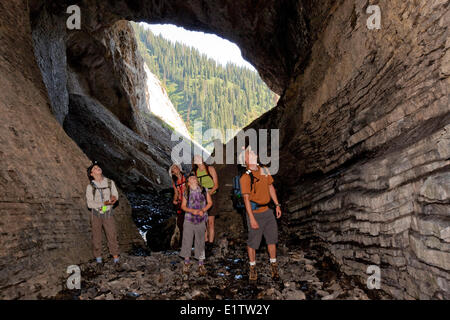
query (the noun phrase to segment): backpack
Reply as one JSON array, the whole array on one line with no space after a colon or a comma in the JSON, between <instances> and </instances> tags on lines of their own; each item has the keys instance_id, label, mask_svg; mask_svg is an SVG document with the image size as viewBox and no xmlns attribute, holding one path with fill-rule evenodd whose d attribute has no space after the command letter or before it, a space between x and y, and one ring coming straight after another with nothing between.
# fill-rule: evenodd
<instances>
[{"instance_id":1,"label":"backpack","mask_svg":"<svg viewBox=\"0 0 450 320\"><path fill-rule=\"evenodd\" d=\"M176 183L176 179L174 179L174 176L172 177L173 183L177 191L181 191L182 188L178 188L186 183L186 178L184 174L182 174L182 178L180 183L178 184ZM181 200L175 207L178 215L179 214L182 212L181 207ZM179 195L182 197L183 195L184 194Z\"/></svg>"},{"instance_id":2,"label":"backpack","mask_svg":"<svg viewBox=\"0 0 450 320\"><path fill-rule=\"evenodd\" d=\"M245 204L242 196L240 184L240 179L241 175L238 175L233 177L233 184L232 195L233 207L238 210L241 209L245 208Z\"/></svg>"},{"instance_id":3,"label":"backpack","mask_svg":"<svg viewBox=\"0 0 450 320\"><path fill-rule=\"evenodd\" d=\"M92 195L95 200L95 194L97 190L109 189L111 195L112 193L112 180L111 180L107 178L104 179L107 179L108 187L104 188L98 188L92 180L90 183L92 187ZM113 208L113 209L117 207L119 204L119 200L118 200L114 203Z\"/></svg>"},{"instance_id":4,"label":"backpack","mask_svg":"<svg viewBox=\"0 0 450 320\"><path fill-rule=\"evenodd\" d=\"M243 199L241 187L240 182L240 178L241 178L243 174L248 174L250 176L251 182L251 192L253 189L254 184L260 179L255 178L251 170L247 170L238 175L234 177L233 178L233 186L232 193L233 207L236 209L241 209L245 208L245 204ZM255 210L261 207L267 206L270 202L269 202L265 204L259 204L255 202L251 201L250 200L252 210ZM257 179L257 181L254 180Z\"/></svg>"},{"instance_id":5,"label":"backpack","mask_svg":"<svg viewBox=\"0 0 450 320\"><path fill-rule=\"evenodd\" d=\"M176 180L177 180L175 176L172 177L172 180L174 185L177 190L178 190L179 187L185 184L187 180L185 175L183 173L182 175L181 182L177 184Z\"/></svg>"}]
</instances>

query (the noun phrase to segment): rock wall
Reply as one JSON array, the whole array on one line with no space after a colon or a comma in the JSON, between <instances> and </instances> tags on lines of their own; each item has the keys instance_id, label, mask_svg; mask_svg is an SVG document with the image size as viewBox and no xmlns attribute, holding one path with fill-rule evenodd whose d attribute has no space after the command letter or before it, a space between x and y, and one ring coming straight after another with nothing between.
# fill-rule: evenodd
<instances>
[{"instance_id":1,"label":"rock wall","mask_svg":"<svg viewBox=\"0 0 450 320\"><path fill-rule=\"evenodd\" d=\"M128 191L152 192L170 185L170 179L166 171L170 164L170 154L173 143L170 139L172 132L166 124L149 112L147 93L147 78L144 68L144 63L137 50L137 46L131 25L126 21L121 20L109 27L103 29L92 36L90 31L67 31L68 78L67 89L69 93L69 112L64 122L64 128L90 158L102 161L108 174L118 181L120 186Z\"/></svg>"},{"instance_id":2,"label":"rock wall","mask_svg":"<svg viewBox=\"0 0 450 320\"><path fill-rule=\"evenodd\" d=\"M381 269L381 288L395 298L408 299L450 298L450 199L449 195L450 175L450 110L449 106L450 42L449 33L450 11L448 1L378 1L382 15L381 30L368 30L367 25L366 2L341 1L332 8L312 47L310 59L303 69L298 69L276 108L251 124L250 128L280 128L280 157L281 169L277 176L280 185L288 186L286 203L291 233L302 239L316 239L332 253L344 272L359 277L362 283L366 283L368 265L378 265Z\"/></svg>"},{"instance_id":3,"label":"rock wall","mask_svg":"<svg viewBox=\"0 0 450 320\"><path fill-rule=\"evenodd\" d=\"M0 298L34 298L54 295L63 283L62 279L67 277L66 268L70 265L86 261L91 258L91 237L89 216L84 197L87 182L86 169L90 161L74 142L66 134L51 111L50 100L33 52L32 33L25 1L7 1L0 4L2 19L0 31L0 86L3 92L0 104L0 195ZM133 243L138 243L142 241L131 219L130 208L125 197L121 193L121 203L116 212L116 217L119 228L119 242L122 250L128 250Z\"/></svg>"},{"instance_id":4,"label":"rock wall","mask_svg":"<svg viewBox=\"0 0 450 320\"><path fill-rule=\"evenodd\" d=\"M168 162L159 143L167 135L152 124L148 128L139 116L144 88L139 70L142 66L135 55L127 24L118 20L176 23L191 29L216 33L237 43L248 60L253 63L269 86L282 96L277 107L250 125L254 128L280 128L280 160L282 167L276 178L286 201L291 235L303 239L315 239L330 251L345 273L356 275L365 283L367 266L374 264L381 266L382 289L396 298L449 298L449 122L449 1L383 1L328 0L240 2L238 7L235 1L108 1L86 0L79 2L82 12L82 30L70 32L60 26L67 18L65 1L15 0L1 3L0 53L1 127L0 208L2 215L0 239L2 250L0 254L0 287L2 297L21 297L51 294L58 276L63 276L65 265L90 257L88 223L82 194L86 183L84 172L88 159L62 129L61 122L77 144L92 145L96 140L114 144L114 148L84 149L91 158L105 154L114 159L107 171L131 172L147 188L155 188L166 179L160 166ZM379 4L382 15L381 30L368 30L366 9L369 4ZM92 111L87 117L84 128L80 110ZM129 187L134 178L118 181ZM95 131L98 125L106 130ZM131 240L134 231L127 233Z\"/></svg>"},{"instance_id":5,"label":"rock wall","mask_svg":"<svg viewBox=\"0 0 450 320\"><path fill-rule=\"evenodd\" d=\"M53 112L68 134L90 158L101 161L106 173L117 182L120 187L130 191L138 190L148 192L169 184L169 178L166 171L170 163L171 137L172 132L162 121L148 112L147 80L143 61L139 54L131 25L126 21L122 20L109 24L100 24L83 11L83 22L81 30L70 30L66 28L67 16L64 4L58 3L47 3L32 10L31 15L35 53L48 93ZM91 106L89 113L83 113L85 104ZM69 97L78 97L75 101Z\"/></svg>"}]
</instances>

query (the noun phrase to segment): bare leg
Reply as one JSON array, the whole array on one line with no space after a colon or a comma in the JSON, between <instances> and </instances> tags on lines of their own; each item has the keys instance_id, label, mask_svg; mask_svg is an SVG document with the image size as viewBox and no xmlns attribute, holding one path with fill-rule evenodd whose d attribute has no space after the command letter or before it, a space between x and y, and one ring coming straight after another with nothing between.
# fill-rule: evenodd
<instances>
[{"instance_id":1,"label":"bare leg","mask_svg":"<svg viewBox=\"0 0 450 320\"><path fill-rule=\"evenodd\" d=\"M250 263L251 262L256 262L256 250L250 247L247 247L248 251L248 255Z\"/></svg>"},{"instance_id":2,"label":"bare leg","mask_svg":"<svg viewBox=\"0 0 450 320\"><path fill-rule=\"evenodd\" d=\"M274 244L270 244L267 246L268 250L270 259L275 259L276 257L276 245Z\"/></svg>"},{"instance_id":3,"label":"bare leg","mask_svg":"<svg viewBox=\"0 0 450 320\"><path fill-rule=\"evenodd\" d=\"M214 227L215 217L213 216L209 216L208 219L208 232L209 234L207 238L210 243L212 243L214 242L214 238L215 234Z\"/></svg>"}]
</instances>

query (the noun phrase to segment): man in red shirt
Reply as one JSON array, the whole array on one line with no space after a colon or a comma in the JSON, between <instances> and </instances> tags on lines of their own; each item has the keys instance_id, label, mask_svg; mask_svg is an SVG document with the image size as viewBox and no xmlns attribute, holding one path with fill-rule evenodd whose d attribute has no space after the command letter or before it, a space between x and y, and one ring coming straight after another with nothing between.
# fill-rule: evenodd
<instances>
[{"instance_id":1,"label":"man in red shirt","mask_svg":"<svg viewBox=\"0 0 450 320\"><path fill-rule=\"evenodd\" d=\"M276 217L281 218L281 206L278 201L275 189L273 185L273 179L267 168L260 167L257 163L257 155L248 147L244 152L245 162L247 170L240 179L241 190L243 197L247 214L248 236L248 253L250 265L249 279L253 281L257 280L256 263L256 251L259 247L263 236L265 237L269 252L272 277L275 280L279 279L278 269L276 259L276 245L278 241L278 232L277 223L272 209L267 206L272 199L276 206Z\"/></svg>"}]
</instances>

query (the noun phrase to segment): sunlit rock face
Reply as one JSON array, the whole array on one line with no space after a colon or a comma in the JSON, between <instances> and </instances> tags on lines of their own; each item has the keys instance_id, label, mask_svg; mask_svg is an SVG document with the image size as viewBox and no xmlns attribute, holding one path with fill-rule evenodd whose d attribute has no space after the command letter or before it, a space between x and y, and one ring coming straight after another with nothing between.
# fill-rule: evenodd
<instances>
[{"instance_id":1,"label":"sunlit rock face","mask_svg":"<svg viewBox=\"0 0 450 320\"><path fill-rule=\"evenodd\" d=\"M174 23L192 30L212 32L236 42L270 87L281 96L278 106L251 124L252 128L280 128L280 171L275 178L284 202L284 221L289 223L290 235L303 239L313 239L327 248L345 273L359 277L366 284L368 265L378 265L381 269L381 289L395 298L449 298L450 267L448 174L450 165L449 128L450 121L448 95L450 67L448 32L449 4L445 1L378 1L382 15L381 30L368 30L367 4L352 0L288 1L203 1L101 1L87 0L79 3L82 14L81 30L66 30L65 26L67 4L63 1L13 0L1 2L0 54L1 126L0 209L4 218L0 227L0 274L0 294L5 298L47 296L60 288L67 266L90 258L90 228L84 200L85 170L90 158L98 157L106 163L106 171L127 188L136 185L156 191L169 182L166 168L170 162L170 130L152 120L144 119L140 110L145 107L145 73L130 35L131 31L125 20ZM121 239L121 248L128 249L139 235L129 219L129 205L121 201ZM225 192L233 173L227 166L222 176L219 202L229 211L229 193ZM232 220L224 224L217 220L233 231Z\"/></svg>"},{"instance_id":2,"label":"sunlit rock face","mask_svg":"<svg viewBox=\"0 0 450 320\"><path fill-rule=\"evenodd\" d=\"M166 91L162 85L159 79L152 73L150 71L146 64L144 67L147 79L146 94L148 112L153 114L157 116L170 126L175 130L186 137L190 137L189 132L183 120L175 108L170 100Z\"/></svg>"}]
</instances>

